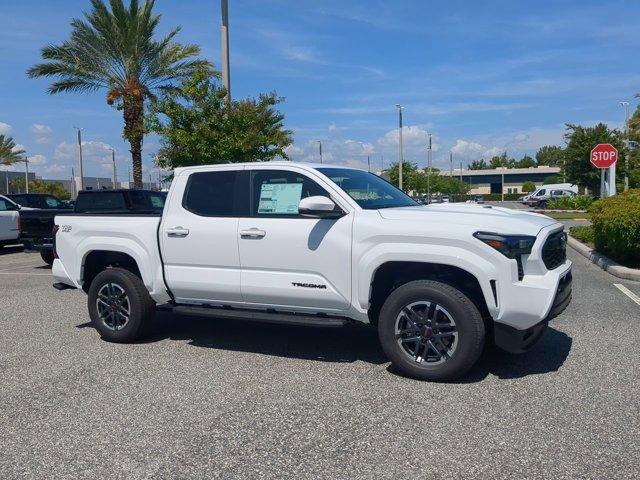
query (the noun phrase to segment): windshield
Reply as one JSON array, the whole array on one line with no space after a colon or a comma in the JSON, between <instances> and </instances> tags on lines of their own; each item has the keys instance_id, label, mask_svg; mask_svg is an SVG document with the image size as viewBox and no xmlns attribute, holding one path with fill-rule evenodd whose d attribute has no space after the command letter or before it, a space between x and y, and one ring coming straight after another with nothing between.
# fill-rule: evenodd
<instances>
[{"instance_id":1,"label":"windshield","mask_svg":"<svg viewBox=\"0 0 640 480\"><path fill-rule=\"evenodd\" d=\"M63 209L64 207L60 201L55 197L47 195L24 195L18 199L18 203L24 206L32 208L41 209Z\"/></svg>"},{"instance_id":2,"label":"windshield","mask_svg":"<svg viewBox=\"0 0 640 480\"><path fill-rule=\"evenodd\" d=\"M396 207L415 206L419 204L404 193L388 182L380 177L369 172L353 169L331 168L319 168L318 170L329 178L343 190L364 209L378 209Z\"/></svg>"}]
</instances>

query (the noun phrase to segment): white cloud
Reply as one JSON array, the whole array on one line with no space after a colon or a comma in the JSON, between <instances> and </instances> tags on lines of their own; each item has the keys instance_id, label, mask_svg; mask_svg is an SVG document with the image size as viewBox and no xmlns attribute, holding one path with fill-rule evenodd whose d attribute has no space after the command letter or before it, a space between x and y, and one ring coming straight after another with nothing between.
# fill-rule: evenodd
<instances>
[{"instance_id":1,"label":"white cloud","mask_svg":"<svg viewBox=\"0 0 640 480\"><path fill-rule=\"evenodd\" d=\"M22 150L22 151L26 150L26 147L24 145L20 144L16 144L12 149L13 152L17 152Z\"/></svg>"},{"instance_id":2,"label":"white cloud","mask_svg":"<svg viewBox=\"0 0 640 480\"><path fill-rule=\"evenodd\" d=\"M295 157L304 153L304 148L298 146L291 144L293 145L290 145L284 149L285 153L291 157Z\"/></svg>"},{"instance_id":3,"label":"white cloud","mask_svg":"<svg viewBox=\"0 0 640 480\"><path fill-rule=\"evenodd\" d=\"M34 134L35 140L37 144L45 144L50 142L52 138L53 130L49 126L41 124L33 124L30 131Z\"/></svg>"},{"instance_id":4,"label":"white cloud","mask_svg":"<svg viewBox=\"0 0 640 480\"><path fill-rule=\"evenodd\" d=\"M28 158L29 160L29 164L33 166L38 166L45 165L47 162L47 158L43 155L38 154L38 155L29 156Z\"/></svg>"},{"instance_id":5,"label":"white cloud","mask_svg":"<svg viewBox=\"0 0 640 480\"><path fill-rule=\"evenodd\" d=\"M1 135L9 136L12 130L12 126L6 123L0 122L0 135Z\"/></svg>"},{"instance_id":6,"label":"white cloud","mask_svg":"<svg viewBox=\"0 0 640 480\"><path fill-rule=\"evenodd\" d=\"M467 141L462 139L457 139L455 145L450 149L457 161L471 161L484 158L488 160L495 155L499 154L504 150L495 146L489 147L476 142Z\"/></svg>"},{"instance_id":7,"label":"white cloud","mask_svg":"<svg viewBox=\"0 0 640 480\"><path fill-rule=\"evenodd\" d=\"M97 141L82 141L83 159L85 161L94 161L100 163L105 163L111 160L111 146L103 142ZM57 161L64 161L77 160L79 155L78 145L74 143L68 143L63 141L55 147L54 158Z\"/></svg>"},{"instance_id":8,"label":"white cloud","mask_svg":"<svg viewBox=\"0 0 640 480\"><path fill-rule=\"evenodd\" d=\"M58 174L66 171L70 171L69 168L63 165L55 164L53 164L48 166L43 170L47 173L52 174Z\"/></svg>"},{"instance_id":9,"label":"white cloud","mask_svg":"<svg viewBox=\"0 0 640 480\"><path fill-rule=\"evenodd\" d=\"M411 126L403 126L402 132L403 138L403 147L406 148L416 147L426 151L429 141L429 132L423 128L417 125ZM378 140L378 144L383 147L389 147L393 146L397 147L399 142L399 129L394 129L388 131L385 135ZM432 135L432 150L436 152L439 148L436 135Z\"/></svg>"}]
</instances>

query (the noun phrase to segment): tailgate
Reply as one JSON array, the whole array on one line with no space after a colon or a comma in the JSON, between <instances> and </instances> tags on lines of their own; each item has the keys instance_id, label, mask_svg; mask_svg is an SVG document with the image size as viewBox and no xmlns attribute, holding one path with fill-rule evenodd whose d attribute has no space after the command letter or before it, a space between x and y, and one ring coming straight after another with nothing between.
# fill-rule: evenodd
<instances>
[{"instance_id":1,"label":"tailgate","mask_svg":"<svg viewBox=\"0 0 640 480\"><path fill-rule=\"evenodd\" d=\"M31 239L38 238L51 238L55 215L63 212L59 210L26 210L20 212L21 228L21 238Z\"/></svg>"}]
</instances>

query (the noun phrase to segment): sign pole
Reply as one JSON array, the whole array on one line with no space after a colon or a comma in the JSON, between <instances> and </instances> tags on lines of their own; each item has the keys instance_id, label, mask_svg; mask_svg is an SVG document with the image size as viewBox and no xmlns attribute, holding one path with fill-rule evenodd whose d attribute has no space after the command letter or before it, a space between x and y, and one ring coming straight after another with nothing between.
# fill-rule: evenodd
<instances>
[{"instance_id":1,"label":"sign pole","mask_svg":"<svg viewBox=\"0 0 640 480\"><path fill-rule=\"evenodd\" d=\"M609 169L609 176L608 195L611 196L615 196L616 194L616 163L614 163Z\"/></svg>"},{"instance_id":2,"label":"sign pole","mask_svg":"<svg viewBox=\"0 0 640 480\"><path fill-rule=\"evenodd\" d=\"M605 173L605 169L600 169L601 174L600 191L600 197L605 199L606 195L606 190Z\"/></svg>"}]
</instances>

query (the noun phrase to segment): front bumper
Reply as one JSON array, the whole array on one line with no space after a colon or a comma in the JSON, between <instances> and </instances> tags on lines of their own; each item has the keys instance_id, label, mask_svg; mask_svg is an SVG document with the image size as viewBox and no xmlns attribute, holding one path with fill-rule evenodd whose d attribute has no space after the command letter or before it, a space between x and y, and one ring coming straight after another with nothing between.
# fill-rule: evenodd
<instances>
[{"instance_id":1,"label":"front bumper","mask_svg":"<svg viewBox=\"0 0 640 480\"><path fill-rule=\"evenodd\" d=\"M558 283L553 302L547 316L540 322L526 329L517 329L509 325L499 323L495 323L494 328L494 339L497 346L511 353L523 353L533 346L544 334L548 325L548 322L563 312L570 303L572 296L572 274L570 268L567 273L562 277Z\"/></svg>"}]
</instances>

